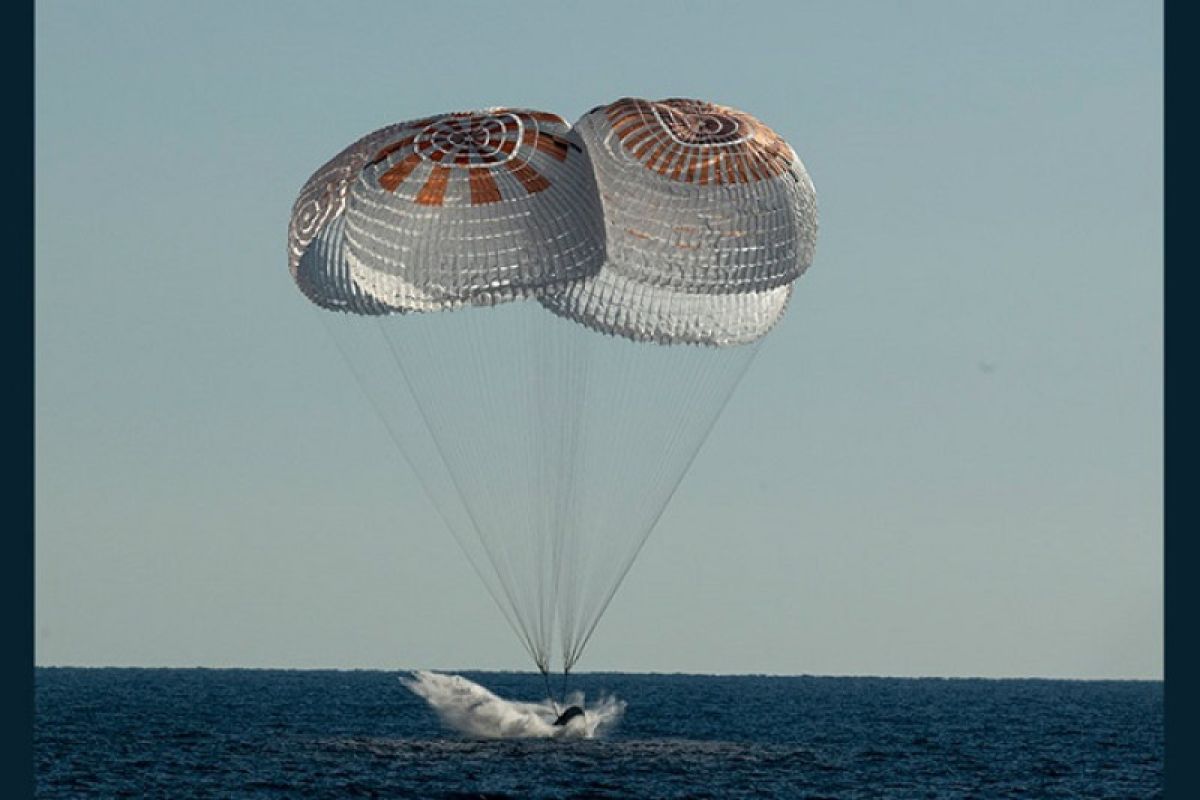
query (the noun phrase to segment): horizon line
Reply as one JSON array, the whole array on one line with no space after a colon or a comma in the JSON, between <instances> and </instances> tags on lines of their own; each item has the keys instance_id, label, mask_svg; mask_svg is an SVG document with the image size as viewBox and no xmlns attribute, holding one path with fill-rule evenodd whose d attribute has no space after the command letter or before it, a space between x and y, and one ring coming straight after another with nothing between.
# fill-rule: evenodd
<instances>
[{"instance_id":1,"label":"horizon line","mask_svg":"<svg viewBox=\"0 0 1200 800\"><path fill-rule=\"evenodd\" d=\"M692 672L684 671L596 669L592 670L572 670L570 675L610 675L729 678L748 677L840 679L937 680L1100 682L1165 682L1165 677L1101 677L1097 676L1083 677L1037 675L939 675L935 674L891 675L876 673L837 673L725 672ZM442 668L324 667L236 666L229 665L219 666L198 665L179 666L124 664L35 664L33 669L155 670L201 671L318 672L355 672L408 673L423 671L449 674L468 673L540 675L536 669L486 668L472 667Z\"/></svg>"}]
</instances>

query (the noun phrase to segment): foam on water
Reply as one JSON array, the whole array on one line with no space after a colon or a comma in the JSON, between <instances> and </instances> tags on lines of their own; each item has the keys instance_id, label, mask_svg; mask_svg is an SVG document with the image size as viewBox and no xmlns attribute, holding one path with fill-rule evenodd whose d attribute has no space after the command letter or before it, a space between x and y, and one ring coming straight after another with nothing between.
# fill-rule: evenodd
<instances>
[{"instance_id":1,"label":"foam on water","mask_svg":"<svg viewBox=\"0 0 1200 800\"><path fill-rule=\"evenodd\" d=\"M540 702L509 701L497 696L482 686L458 675L447 675L429 671L414 671L411 677L401 677L401 682L412 692L425 700L435 711L444 725L464 735L492 739L529 738L595 738L616 725L625 711L625 702L612 696L603 697L591 705L585 705L583 693L570 693L564 701L567 706L579 705L586 713L562 726L553 726L560 711L549 698Z\"/></svg>"}]
</instances>

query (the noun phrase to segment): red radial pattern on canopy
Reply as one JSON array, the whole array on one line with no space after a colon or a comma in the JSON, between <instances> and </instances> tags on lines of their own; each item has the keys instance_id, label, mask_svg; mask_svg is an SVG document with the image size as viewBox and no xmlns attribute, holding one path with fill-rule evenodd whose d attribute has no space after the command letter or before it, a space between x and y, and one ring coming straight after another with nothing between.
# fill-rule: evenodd
<instances>
[{"instance_id":1,"label":"red radial pattern on canopy","mask_svg":"<svg viewBox=\"0 0 1200 800\"><path fill-rule=\"evenodd\" d=\"M423 162L433 163L433 169L426 172L413 201L420 205L441 206L451 182L466 182L469 187L469 204L475 206L498 202L504 199L495 179L501 169L514 175L526 193L531 194L550 188L552 182L531 162L536 152L563 163L577 146L565 136L570 127L560 116L544 112L498 108L483 112L459 112L419 121L411 127L420 129L381 147L365 166L373 167L387 162L387 169L378 173L377 180L382 188L393 193L408 180Z\"/></svg>"},{"instance_id":2,"label":"red radial pattern on canopy","mask_svg":"<svg viewBox=\"0 0 1200 800\"><path fill-rule=\"evenodd\" d=\"M690 99L670 99L658 102L627 98L609 105L605 110L608 121L626 152L650 170L671 180L704 185L747 183L776 177L788 170L795 154L781 137L749 114L721 105Z\"/></svg>"}]
</instances>

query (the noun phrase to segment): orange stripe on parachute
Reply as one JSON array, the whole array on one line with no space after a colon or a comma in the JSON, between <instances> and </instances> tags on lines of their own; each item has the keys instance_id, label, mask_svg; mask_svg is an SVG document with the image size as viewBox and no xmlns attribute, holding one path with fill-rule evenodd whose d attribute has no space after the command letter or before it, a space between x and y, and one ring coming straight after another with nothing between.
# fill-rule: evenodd
<instances>
[{"instance_id":1,"label":"orange stripe on parachute","mask_svg":"<svg viewBox=\"0 0 1200 800\"><path fill-rule=\"evenodd\" d=\"M381 187L393 193L398 187L412 172L421 161L421 157L415 153L411 153L398 163L380 176L378 180Z\"/></svg>"},{"instance_id":2,"label":"orange stripe on parachute","mask_svg":"<svg viewBox=\"0 0 1200 800\"><path fill-rule=\"evenodd\" d=\"M439 165L434 167L429 177L415 199L416 204L435 206L441 206L443 203L451 168Z\"/></svg>"},{"instance_id":3,"label":"orange stripe on parachute","mask_svg":"<svg viewBox=\"0 0 1200 800\"><path fill-rule=\"evenodd\" d=\"M481 205L501 201L501 195L494 178L489 169L483 168L477 168L469 171L469 181L471 201L471 205Z\"/></svg>"}]
</instances>

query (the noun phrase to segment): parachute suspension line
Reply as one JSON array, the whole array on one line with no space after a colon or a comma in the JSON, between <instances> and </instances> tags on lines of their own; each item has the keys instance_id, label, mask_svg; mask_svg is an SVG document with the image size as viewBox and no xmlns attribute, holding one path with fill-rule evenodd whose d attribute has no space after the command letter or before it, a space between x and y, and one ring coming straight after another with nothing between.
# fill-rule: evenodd
<instances>
[{"instance_id":1,"label":"parachute suspension line","mask_svg":"<svg viewBox=\"0 0 1200 800\"><path fill-rule=\"evenodd\" d=\"M570 527L569 510L575 492L571 487L578 436L570 409L577 407L582 396L578 381L571 378L581 368L586 369L586 354L566 347L559 321L533 306L530 313L516 312L513 320L518 323L513 346L509 348L522 420L509 432L518 453L514 463L526 480L523 490L516 493L509 524L523 529L516 538L528 546L527 561L532 568L523 572L532 592L539 651L548 667L556 620L561 612L559 603L564 541L563 530Z\"/></svg>"},{"instance_id":2,"label":"parachute suspension line","mask_svg":"<svg viewBox=\"0 0 1200 800\"><path fill-rule=\"evenodd\" d=\"M571 536L579 536L585 514L579 507L581 494L577 489L577 472L575 466L579 462L578 453L582 450L586 453L586 446L581 441L586 420L583 414L576 414L574 418L574 435L570 455L572 467L568 487L568 507L566 511L566 518L561 526L560 558L556 566L559 582L570 572L570 565L579 548L577 543L570 540ZM575 592L568 585L561 595L562 617L560 623L560 645L563 651L564 687L565 692L565 674L570 667L567 631L578 611L574 602ZM581 406L588 395L590 376L588 372L593 357L590 350L588 356L574 373L576 381L576 390ZM579 576L567 575L577 581ZM589 345L594 342L590 339L586 339ZM582 479L586 480L586 472Z\"/></svg>"},{"instance_id":3,"label":"parachute suspension line","mask_svg":"<svg viewBox=\"0 0 1200 800\"><path fill-rule=\"evenodd\" d=\"M743 348L724 349L681 347L666 348L642 345L642 349L628 351L646 362L636 381L626 380L626 388L642 387L640 392L624 392L617 398L615 415L640 435L638 420L648 417L653 427L655 451L646 455L649 466L637 484L622 480L618 470L612 495L640 499L635 510L623 520L612 521L634 526L620 533L627 543L620 549L625 556L605 585L598 588L588 608L576 618L580 627L571 634L573 646L566 660L572 664L578 659L615 592L665 507L720 410L713 400L718 398L723 406L754 352ZM660 394L667 398L667 414L657 408L654 396Z\"/></svg>"},{"instance_id":4,"label":"parachute suspension line","mask_svg":"<svg viewBox=\"0 0 1200 800\"><path fill-rule=\"evenodd\" d=\"M607 448L601 443L599 463L589 464L588 482L592 485L602 487L610 503L632 503L632 497L619 489L624 465L622 461L630 455L621 447L634 445L632 432L637 420L622 412L629 407L629 397L637 388L633 375L639 362L636 351L624 352L627 342L606 337L599 344L601 356L610 356L605 363L613 364L612 353L619 352L623 357L616 358L607 385L598 388L598 403L586 404L581 415L597 429L605 429L612 442ZM579 542L583 554L573 562L571 581L574 590L568 600L569 613L565 615L561 639L564 676L580 655L579 626L586 623L586 599L592 591L585 583L594 573L590 563L596 554L583 547ZM613 529L608 508L592 508L593 535L585 538L594 541L597 537L609 537L621 532Z\"/></svg>"},{"instance_id":5,"label":"parachute suspension line","mask_svg":"<svg viewBox=\"0 0 1200 800\"><path fill-rule=\"evenodd\" d=\"M376 393L369 388L369 382L351 357L342 337L351 326L364 327L371 319L351 319L331 321L328 315L321 315L322 323L362 393L383 425L396 449L414 474L441 520L453 536L460 549L501 611L508 625L524 644L524 636L520 625L499 597L478 561L466 545L457 526L452 523L449 512L428 479L424 470L417 468L393 422L391 415L385 412ZM371 330L376 331L376 325L370 324Z\"/></svg>"},{"instance_id":6,"label":"parachute suspension line","mask_svg":"<svg viewBox=\"0 0 1200 800\"><path fill-rule=\"evenodd\" d=\"M452 319L439 315L406 315L403 327L385 328L390 353L447 468L447 476L470 519L470 538L482 548L481 558L495 570L484 581L498 586L492 597L518 621L515 629L539 668L547 666L554 620L562 611L563 566L573 558L573 537L562 533L578 527L579 514L577 462L584 425L575 412L586 392L590 344L599 337L549 313L532 302L457 311Z\"/></svg>"},{"instance_id":7,"label":"parachute suspension line","mask_svg":"<svg viewBox=\"0 0 1200 800\"><path fill-rule=\"evenodd\" d=\"M474 470L479 462L504 465L506 460L516 468L506 478L515 479L516 485L506 486L485 471L475 474L476 484L481 490L474 496L463 496L469 506L476 497L484 501L480 514L517 505L524 513L520 520L528 524L531 511L536 510L537 475L532 471L536 427L536 421L530 418L529 403L520 393L531 385L527 344L523 331L519 328L506 337L502 331L496 336L497 309L471 309L468 347L471 374L485 377L478 385L472 403L482 412L481 427L473 442L485 452L461 451L459 469ZM500 524L490 521L487 529L480 529L481 542L497 563L496 568L517 616L525 626L538 668L548 672L550 668L544 602L534 599L532 614L530 596L537 598L541 588L540 581L531 581L528 565L534 554L528 551L537 544L528 536L512 538L502 521L518 518L511 510L498 516ZM507 392L491 388L504 386L506 381L512 390ZM501 408L504 403L512 404L509 409ZM520 591L524 601L514 593ZM504 558L495 559L497 552Z\"/></svg>"},{"instance_id":8,"label":"parachute suspension line","mask_svg":"<svg viewBox=\"0 0 1200 800\"><path fill-rule=\"evenodd\" d=\"M449 314L406 314L401 318L368 320L386 370L374 370L366 376L387 383L394 396L381 400L366 392L486 588L540 671L549 673L552 648L561 653L564 694L573 668L636 558L748 366L758 346L714 347L656 344L603 335L547 312L532 300L485 308L464 308Z\"/></svg>"},{"instance_id":9,"label":"parachute suspension line","mask_svg":"<svg viewBox=\"0 0 1200 800\"><path fill-rule=\"evenodd\" d=\"M562 628L570 623L574 610L571 605L570 566L577 557L578 547L576 540L581 526L579 464L585 421L579 410L583 408L589 385L594 336L582 335L575 326L548 314L529 317L536 343L529 351L538 353L537 373L546 383L537 391L536 406L542 424L535 426L543 441L539 442L546 486L553 501L549 508L544 531L550 553L549 569L538 569L539 581L546 582L551 608L550 623L558 622L560 645L564 643ZM548 629L547 646L551 644L549 634Z\"/></svg>"},{"instance_id":10,"label":"parachute suspension line","mask_svg":"<svg viewBox=\"0 0 1200 800\"><path fill-rule=\"evenodd\" d=\"M511 443L511 431L520 429L519 425L511 425L508 431L488 425L490 421L505 419L496 406L505 393L492 389L501 385L505 377L510 377L516 371L492 350L500 342L486 326L495 313L491 308L469 309L463 332L468 336L464 344L469 360L469 374L479 376L469 400L473 407L482 413L482 426L470 437L461 437L456 474L466 471L469 478L476 461L486 461L488 452L501 465L506 464L505 455L513 463L519 465L527 463L527 457L515 455L505 445ZM540 670L549 670L549 661L540 624L535 617L522 611L526 607L515 594L520 588L521 560L513 548L495 545L490 529L495 524L489 521L489 528L480 528L480 542L487 551L517 617L522 620L535 662ZM502 488L483 475L474 475L475 494L463 494L463 503L474 508L477 500L481 508L473 513L491 514L506 501ZM467 452L468 440L483 452ZM516 446L527 446L527 442L517 436ZM518 468L517 472L526 478L524 472Z\"/></svg>"},{"instance_id":11,"label":"parachute suspension line","mask_svg":"<svg viewBox=\"0 0 1200 800\"><path fill-rule=\"evenodd\" d=\"M548 699L549 699L554 709L556 715L560 713L558 701L554 697L550 682L549 672L547 669L539 667L542 676L544 681Z\"/></svg>"},{"instance_id":12,"label":"parachute suspension line","mask_svg":"<svg viewBox=\"0 0 1200 800\"><path fill-rule=\"evenodd\" d=\"M542 648L538 647L519 611L519 607L512 594L509 581L504 580L500 559L484 536L471 503L467 502L468 494L463 492L458 473L454 467L443 440L455 441L455 437L445 437L439 436L423 393L418 391L397 349L395 339L383 328L384 337L393 360L407 387L439 453L470 520L472 527L490 562L500 578L500 585L513 611L512 617L517 623L514 629L527 651L541 670L545 661ZM410 332L406 327L405 333L417 337L421 327L412 324ZM510 616L493 592L493 597L504 612L506 619ZM432 342L427 341L424 345L426 352L431 352ZM482 365L475 363L475 375L480 373ZM419 321L434 321L428 317ZM475 348L467 348L474 354ZM440 363L435 357L433 364ZM383 321L378 320L382 328Z\"/></svg>"},{"instance_id":13,"label":"parachute suspension line","mask_svg":"<svg viewBox=\"0 0 1200 800\"><path fill-rule=\"evenodd\" d=\"M669 451L680 444L684 450L684 465L672 475L664 475L664 466L660 464L659 476L655 479L666 477L667 485L665 493L658 502L656 510L637 536L636 544L623 561L615 578L610 584L598 606L590 616L590 621L571 649L564 657L564 688L567 673L576 662L590 640L600 620L682 482L755 357L762 340L738 348L744 355L740 362L732 364L734 371L725 382L714 380L723 365L719 360L710 360L704 371L697 374L689 389L689 394L709 389L718 403L714 406L700 404L700 408L710 410L701 424L703 431L699 437L691 437L690 447L681 427L672 432L671 443L662 449Z\"/></svg>"},{"instance_id":14,"label":"parachute suspension line","mask_svg":"<svg viewBox=\"0 0 1200 800\"><path fill-rule=\"evenodd\" d=\"M540 429L545 424L540 411L539 398L553 386L553 377L537 372L537 351L540 344L531 332L528 315L519 315L513 358L512 370L516 381L518 403L520 414L517 428L526 434L512 436L520 454L515 463L523 465L521 487L516 494L518 498L525 497L524 514L514 514L514 519L524 527L524 539L528 548L527 556L533 571L524 573L531 593L539 653L549 669L549 640L553 626L554 603L552 593L546 582L549 529L546 505L534 502L538 494L545 493L552 496Z\"/></svg>"}]
</instances>

